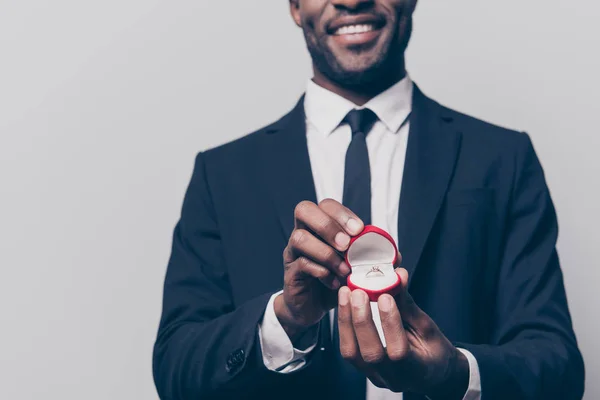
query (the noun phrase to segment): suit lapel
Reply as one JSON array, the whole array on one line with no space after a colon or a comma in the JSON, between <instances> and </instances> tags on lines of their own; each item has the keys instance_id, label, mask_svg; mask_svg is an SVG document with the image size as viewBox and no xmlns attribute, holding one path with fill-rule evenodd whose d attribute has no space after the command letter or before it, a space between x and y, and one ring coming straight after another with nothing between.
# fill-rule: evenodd
<instances>
[{"instance_id":1,"label":"suit lapel","mask_svg":"<svg viewBox=\"0 0 600 400\"><path fill-rule=\"evenodd\" d=\"M402 266L408 270L410 283L442 203L454 170L460 144L460 133L453 129L452 118L446 114L441 106L425 96L415 84L413 99L413 109L410 119L410 128L403 177L398 217L398 239L399 249L402 255Z\"/></svg>"},{"instance_id":2,"label":"suit lapel","mask_svg":"<svg viewBox=\"0 0 600 400\"><path fill-rule=\"evenodd\" d=\"M291 112L267 129L266 133L267 149L261 160L263 164L265 178L264 183L271 193L275 209L282 226L283 233L286 239L290 236L294 228L294 210L296 205L303 200L317 202L306 138L306 127L304 109L304 97L302 97Z\"/></svg>"}]
</instances>

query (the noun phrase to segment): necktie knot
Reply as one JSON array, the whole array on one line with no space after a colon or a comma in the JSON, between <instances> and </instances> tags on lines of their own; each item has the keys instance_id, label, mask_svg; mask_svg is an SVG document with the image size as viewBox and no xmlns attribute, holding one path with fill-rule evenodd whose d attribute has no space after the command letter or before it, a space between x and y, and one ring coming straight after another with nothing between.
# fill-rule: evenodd
<instances>
[{"instance_id":1,"label":"necktie knot","mask_svg":"<svg viewBox=\"0 0 600 400\"><path fill-rule=\"evenodd\" d=\"M344 119L344 122L348 124L352 131L352 137L359 133L363 133L366 137L373 125L376 121L377 117L375 113L369 109L354 109L349 112Z\"/></svg>"}]
</instances>

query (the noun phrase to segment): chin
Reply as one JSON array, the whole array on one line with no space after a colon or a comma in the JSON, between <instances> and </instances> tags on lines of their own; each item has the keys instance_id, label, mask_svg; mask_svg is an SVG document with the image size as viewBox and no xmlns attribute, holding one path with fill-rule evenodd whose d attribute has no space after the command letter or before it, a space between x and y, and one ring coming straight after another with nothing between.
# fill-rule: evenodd
<instances>
[{"instance_id":1,"label":"chin","mask_svg":"<svg viewBox=\"0 0 600 400\"><path fill-rule=\"evenodd\" d=\"M381 72L380 74L377 69L370 68L372 69L348 70L340 71L334 76L328 77L339 85L345 87L362 86L374 83L381 79Z\"/></svg>"},{"instance_id":2,"label":"chin","mask_svg":"<svg viewBox=\"0 0 600 400\"><path fill-rule=\"evenodd\" d=\"M339 46L329 41L322 41L320 46L313 36L307 41L309 52L317 69L331 81L341 86L363 86L380 81L387 74L396 67L397 61L392 48L393 44L392 35L384 34L374 43L362 46Z\"/></svg>"},{"instance_id":3,"label":"chin","mask_svg":"<svg viewBox=\"0 0 600 400\"><path fill-rule=\"evenodd\" d=\"M340 71L344 74L368 74L370 71L378 69L381 64L383 60L375 60L371 59L365 60L354 60L341 60L337 63L340 67Z\"/></svg>"},{"instance_id":4,"label":"chin","mask_svg":"<svg viewBox=\"0 0 600 400\"><path fill-rule=\"evenodd\" d=\"M332 74L329 78L341 84L348 85L361 85L368 84L381 79L382 75L388 72L389 68L384 57L373 56L365 57L364 56L348 57L336 59L336 68L330 69Z\"/></svg>"}]
</instances>

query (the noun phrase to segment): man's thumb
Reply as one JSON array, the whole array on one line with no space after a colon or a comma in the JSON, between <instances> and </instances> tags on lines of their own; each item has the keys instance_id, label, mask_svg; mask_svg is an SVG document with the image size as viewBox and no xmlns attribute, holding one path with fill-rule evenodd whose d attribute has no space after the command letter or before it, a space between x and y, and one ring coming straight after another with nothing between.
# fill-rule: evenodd
<instances>
[{"instance_id":1,"label":"man's thumb","mask_svg":"<svg viewBox=\"0 0 600 400\"><path fill-rule=\"evenodd\" d=\"M397 305L398 303L399 310L404 318L415 315L418 308L412 297L408 292L408 281L409 275L407 270L403 268L396 268L395 271L399 277L401 282L401 288L399 293L396 297Z\"/></svg>"}]
</instances>

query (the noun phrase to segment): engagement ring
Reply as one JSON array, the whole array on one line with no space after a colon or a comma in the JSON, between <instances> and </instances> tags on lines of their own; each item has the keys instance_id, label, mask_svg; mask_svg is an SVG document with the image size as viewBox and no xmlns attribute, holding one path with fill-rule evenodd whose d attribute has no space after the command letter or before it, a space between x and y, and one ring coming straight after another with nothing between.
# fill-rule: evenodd
<instances>
[{"instance_id":1,"label":"engagement ring","mask_svg":"<svg viewBox=\"0 0 600 400\"><path fill-rule=\"evenodd\" d=\"M381 270L379 266L373 266L365 275L365 277L367 277L371 274L380 274L381 276L385 276L384 272Z\"/></svg>"}]
</instances>

